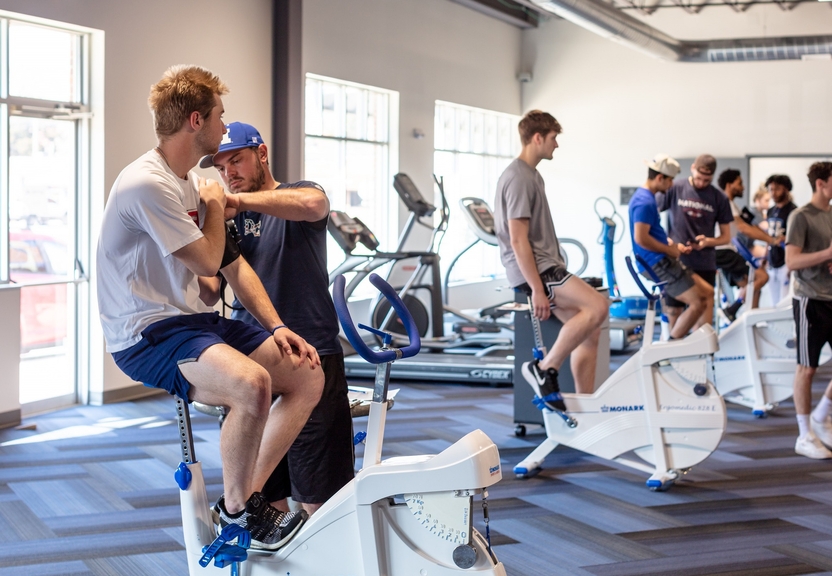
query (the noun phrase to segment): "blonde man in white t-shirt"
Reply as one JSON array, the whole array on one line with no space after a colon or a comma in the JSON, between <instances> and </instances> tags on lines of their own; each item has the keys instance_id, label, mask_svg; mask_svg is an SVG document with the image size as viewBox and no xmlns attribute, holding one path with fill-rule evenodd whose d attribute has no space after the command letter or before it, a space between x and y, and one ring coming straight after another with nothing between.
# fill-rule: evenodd
<instances>
[{"instance_id":1,"label":"blonde man in white t-shirt","mask_svg":"<svg viewBox=\"0 0 832 576\"><path fill-rule=\"evenodd\" d=\"M225 493L215 507L221 527L233 522L251 531L253 547L274 550L287 543L306 519L306 512L284 513L272 508L258 492L294 440L321 395L323 377L317 351L283 324L255 273L242 257L224 222L225 194L218 182L199 178L191 170L204 155L216 153L225 131L222 100L227 88L217 76L197 66L174 66L151 89L149 100L159 145L126 167L114 183L105 209L97 252L99 308L107 346L118 366L130 377L188 400L229 407L220 438ZM226 278L240 300L263 327L222 318L199 298L205 294L198 277L216 275L220 271ZM280 396L272 405L271 394Z\"/></svg>"}]
</instances>

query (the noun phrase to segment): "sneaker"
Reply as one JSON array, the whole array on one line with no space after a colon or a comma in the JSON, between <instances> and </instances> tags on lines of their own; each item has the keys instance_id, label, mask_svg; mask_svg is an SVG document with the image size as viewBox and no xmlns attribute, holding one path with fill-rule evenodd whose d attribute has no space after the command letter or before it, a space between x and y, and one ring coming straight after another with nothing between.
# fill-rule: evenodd
<instances>
[{"instance_id":1,"label":"sneaker","mask_svg":"<svg viewBox=\"0 0 832 576\"><path fill-rule=\"evenodd\" d=\"M553 411L558 411L565 412L566 408L559 390L557 378L558 375L557 370L550 368L544 372L539 368L537 360L523 363L521 370L523 376L546 407Z\"/></svg>"},{"instance_id":2,"label":"sneaker","mask_svg":"<svg viewBox=\"0 0 832 576\"><path fill-rule=\"evenodd\" d=\"M722 309L726 317L730 322L734 322L736 319L736 315L743 303L743 300L738 300L729 306Z\"/></svg>"},{"instance_id":3,"label":"sneaker","mask_svg":"<svg viewBox=\"0 0 832 576\"><path fill-rule=\"evenodd\" d=\"M824 445L828 448L832 446L832 419L828 416L821 422L816 421L814 417L810 416L810 428L812 432L820 441Z\"/></svg>"},{"instance_id":4,"label":"sneaker","mask_svg":"<svg viewBox=\"0 0 832 576\"><path fill-rule=\"evenodd\" d=\"M308 517L307 513L302 510L298 512L282 512L271 506L260 492L255 492L248 500L244 510L235 515L231 515L225 510L224 497L220 497L216 505L219 510L220 529L231 523L237 524L248 530L251 534L251 547L255 549L270 550L275 550L286 544L297 532Z\"/></svg>"},{"instance_id":5,"label":"sneaker","mask_svg":"<svg viewBox=\"0 0 832 576\"><path fill-rule=\"evenodd\" d=\"M824 446L818 438L813 434L809 434L798 438L795 445L795 452L800 455L815 459L832 459L832 452Z\"/></svg>"}]
</instances>

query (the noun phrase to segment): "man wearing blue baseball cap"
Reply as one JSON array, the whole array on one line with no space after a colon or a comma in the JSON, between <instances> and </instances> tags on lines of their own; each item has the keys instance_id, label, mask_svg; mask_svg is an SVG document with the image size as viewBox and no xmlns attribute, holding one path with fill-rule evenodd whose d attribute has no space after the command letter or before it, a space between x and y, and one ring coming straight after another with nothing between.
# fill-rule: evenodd
<instances>
[{"instance_id":1,"label":"man wearing blue baseball cap","mask_svg":"<svg viewBox=\"0 0 832 576\"><path fill-rule=\"evenodd\" d=\"M273 304L280 310L285 323L318 350L325 380L321 399L297 439L264 487L263 494L280 509L288 510L285 500L290 494L310 515L354 477L354 456L352 438L352 427L342 349L338 337L338 321L329 292L326 249L329 203L323 188L314 182L278 183L272 176L268 159L268 150L259 132L249 124L236 122L226 125L227 131L216 154L203 157L199 165L204 168L215 166L229 191L226 201L226 216L233 215L241 237L240 250L260 278ZM232 318L253 324L257 320L235 301L232 305ZM215 303L223 292L219 279L211 279L212 298Z\"/></svg>"}]
</instances>

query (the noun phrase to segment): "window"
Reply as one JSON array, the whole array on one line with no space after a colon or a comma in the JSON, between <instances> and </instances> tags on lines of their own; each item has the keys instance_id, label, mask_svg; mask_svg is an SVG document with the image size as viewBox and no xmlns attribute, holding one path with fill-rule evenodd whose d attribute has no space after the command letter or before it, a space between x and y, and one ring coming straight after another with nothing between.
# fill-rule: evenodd
<instances>
[{"instance_id":1,"label":"window","mask_svg":"<svg viewBox=\"0 0 832 576\"><path fill-rule=\"evenodd\" d=\"M61 24L0 12L0 62L0 198L5 217L0 222L0 288L11 283L21 286L20 332L21 336L20 401L30 411L75 402L77 398L79 308L79 286L87 282L80 271L87 259L78 247L89 243L86 220L80 217L88 208L90 192L82 183L89 182L88 145L89 123L89 33Z\"/></svg>"},{"instance_id":2,"label":"window","mask_svg":"<svg viewBox=\"0 0 832 576\"><path fill-rule=\"evenodd\" d=\"M444 187L451 214L450 224L440 249L442 263L449 263L476 238L468 228L464 216L460 213L459 200L465 197L475 197L483 199L493 208L497 181L505 168L521 152L517 126L521 117L512 115L440 101L436 101L434 135L434 173L444 179ZM484 277L491 278L505 274L497 248L480 242L466 253L455 265L449 278L450 282L469 281Z\"/></svg>"},{"instance_id":3,"label":"window","mask_svg":"<svg viewBox=\"0 0 832 576\"><path fill-rule=\"evenodd\" d=\"M343 211L351 216L360 218L379 238L383 248L391 248L397 233L397 198L392 187L392 176L396 171L397 148L396 144L398 105L398 92L307 74L305 90L305 178L318 182L327 192L332 209ZM329 269L333 269L344 260L344 253L330 237L328 247Z\"/></svg>"}]
</instances>

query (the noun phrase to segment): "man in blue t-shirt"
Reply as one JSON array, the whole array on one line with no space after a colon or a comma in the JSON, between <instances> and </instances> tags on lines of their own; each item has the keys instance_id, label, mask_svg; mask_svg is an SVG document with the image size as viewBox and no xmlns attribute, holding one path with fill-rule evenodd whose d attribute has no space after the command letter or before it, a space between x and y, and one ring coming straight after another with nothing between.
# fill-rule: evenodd
<instances>
[{"instance_id":1,"label":"man in blue t-shirt","mask_svg":"<svg viewBox=\"0 0 832 576\"><path fill-rule=\"evenodd\" d=\"M670 333L671 339L684 337L688 332L701 318L703 312L708 304L708 294L712 294L712 290L705 281L680 262L679 257L692 251L691 247L684 244L678 244L668 237L661 225L655 194L666 191L673 183L673 178L680 172L680 166L676 160L666 155L658 155L648 165L648 177L643 187L638 188L629 203L629 216L631 237L634 253L649 266L661 281L667 282L664 289L665 294L687 305L687 309L680 314ZM639 268L643 275L650 278L639 261Z\"/></svg>"},{"instance_id":2,"label":"man in blue t-shirt","mask_svg":"<svg viewBox=\"0 0 832 576\"><path fill-rule=\"evenodd\" d=\"M680 261L714 287L716 278L716 247L730 243L731 238L730 225L734 219L727 196L711 184L717 167L716 159L712 155L704 154L697 157L691 168L691 176L683 181L677 181L664 193L658 193L655 198L660 211L669 211L668 232L677 242L690 246L693 251L681 255ZM682 312L684 303L668 295L665 299L665 308L671 328ZM699 324L711 323L713 316L713 293L710 294L708 307L704 310ZM719 228L719 236L713 237L717 224Z\"/></svg>"},{"instance_id":3,"label":"man in blue t-shirt","mask_svg":"<svg viewBox=\"0 0 832 576\"><path fill-rule=\"evenodd\" d=\"M235 122L227 125L227 133L216 155L204 157L199 165L203 168L215 166L227 188L226 217L233 217L239 231L241 252L262 282L272 302L283 310L282 320L317 350L325 378L321 399L286 456L266 483L262 493L279 509L288 510L285 499L291 495L310 515L354 477L354 457L351 419L343 353L338 337L338 319L328 289L327 253L326 248L329 202L322 187L313 182L279 183L272 176L268 160L268 150L257 130L251 125ZM232 318L251 323L257 322L235 299L232 305ZM220 284L218 279L203 279L215 303L220 297Z\"/></svg>"}]
</instances>

